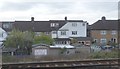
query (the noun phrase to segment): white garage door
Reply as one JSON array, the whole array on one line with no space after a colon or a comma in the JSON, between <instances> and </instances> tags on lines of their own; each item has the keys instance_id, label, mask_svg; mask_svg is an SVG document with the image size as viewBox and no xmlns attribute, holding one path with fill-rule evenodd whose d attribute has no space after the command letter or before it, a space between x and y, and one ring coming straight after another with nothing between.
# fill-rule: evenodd
<instances>
[{"instance_id":1,"label":"white garage door","mask_svg":"<svg viewBox=\"0 0 120 69\"><path fill-rule=\"evenodd\" d=\"M36 49L35 51L35 55L47 55L47 49Z\"/></svg>"}]
</instances>

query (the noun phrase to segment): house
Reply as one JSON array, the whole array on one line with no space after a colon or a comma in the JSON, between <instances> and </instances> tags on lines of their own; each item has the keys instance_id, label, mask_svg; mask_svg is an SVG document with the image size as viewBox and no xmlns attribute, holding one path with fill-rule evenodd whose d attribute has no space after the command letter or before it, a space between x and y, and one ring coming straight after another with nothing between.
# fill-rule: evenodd
<instances>
[{"instance_id":1,"label":"house","mask_svg":"<svg viewBox=\"0 0 120 69\"><path fill-rule=\"evenodd\" d=\"M50 35L51 37L51 31L54 30L58 29L64 25L65 24L64 21L50 21L52 20L48 21L34 21L34 17L31 17L31 21L15 21L14 25L13 25L15 29L17 29L21 31L31 31L35 32L36 36L40 36L42 34L40 33L45 33L46 35ZM56 29L56 24L60 24L59 25ZM52 26L53 23L55 23L55 26Z\"/></svg>"},{"instance_id":2,"label":"house","mask_svg":"<svg viewBox=\"0 0 120 69\"><path fill-rule=\"evenodd\" d=\"M64 24L61 28L54 30L52 30L52 38L65 38L78 37L87 37L87 22L82 20L67 20L67 17L65 17L65 26ZM54 23L53 24L54 26ZM58 25L59 27L59 24Z\"/></svg>"},{"instance_id":3,"label":"house","mask_svg":"<svg viewBox=\"0 0 120 69\"><path fill-rule=\"evenodd\" d=\"M62 44L70 44L70 40L71 42L70 38L83 37L87 37L87 24L89 24L85 21L81 20L67 20L67 17L65 17L65 20L57 20L41 21L34 21L34 17L31 17L31 21L15 21L13 26L14 26L15 29L18 29L22 31L31 31L35 32L36 36L40 36L42 32L43 33L44 33L49 36L50 36L57 41L54 42L58 44L64 43Z\"/></svg>"},{"instance_id":4,"label":"house","mask_svg":"<svg viewBox=\"0 0 120 69\"><path fill-rule=\"evenodd\" d=\"M92 38L90 37L78 37L73 39L76 39L74 40L75 42L74 46L79 46L77 47L82 46L90 46L92 44L91 40L92 42Z\"/></svg>"},{"instance_id":5,"label":"house","mask_svg":"<svg viewBox=\"0 0 120 69\"><path fill-rule=\"evenodd\" d=\"M102 20L99 20L93 24L91 26L91 37L92 37L94 42L99 45L113 44L117 44L118 42L118 27L119 29L118 24L118 20L106 20L106 17L103 16L101 19Z\"/></svg>"},{"instance_id":6,"label":"house","mask_svg":"<svg viewBox=\"0 0 120 69\"><path fill-rule=\"evenodd\" d=\"M4 42L7 36L7 34L5 30L3 30L0 26L0 48L3 42L3 40Z\"/></svg>"},{"instance_id":7,"label":"house","mask_svg":"<svg viewBox=\"0 0 120 69\"><path fill-rule=\"evenodd\" d=\"M7 32L9 35L9 32L11 32L13 28L14 21L4 21L0 22L0 24L1 28Z\"/></svg>"}]
</instances>

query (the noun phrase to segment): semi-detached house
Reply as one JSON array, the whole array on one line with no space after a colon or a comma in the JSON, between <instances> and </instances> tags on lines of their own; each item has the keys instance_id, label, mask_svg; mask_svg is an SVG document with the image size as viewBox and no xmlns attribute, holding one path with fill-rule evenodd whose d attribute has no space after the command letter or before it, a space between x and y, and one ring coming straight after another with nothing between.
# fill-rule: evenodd
<instances>
[{"instance_id":1,"label":"semi-detached house","mask_svg":"<svg viewBox=\"0 0 120 69\"><path fill-rule=\"evenodd\" d=\"M57 20L41 21L34 21L34 17L31 17L31 21L15 21L13 22L3 23L3 26L5 23L5 27L6 26L9 25L13 25L12 26L12 29L11 26L10 27L10 28L7 27L7 30L6 28L6 27L4 29L5 29L6 31L10 29L10 30L13 29L13 28L18 29L22 31L31 31L35 32L37 36L41 35L41 33L45 33L46 35L50 36L57 41L54 43L61 44L70 44L71 39L75 38L84 39L82 38L86 39L87 35L87 27L88 23L86 21L80 20L67 20L67 18L66 16L64 20Z\"/></svg>"},{"instance_id":2,"label":"semi-detached house","mask_svg":"<svg viewBox=\"0 0 120 69\"><path fill-rule=\"evenodd\" d=\"M91 37L92 37L94 42L99 45L113 44L117 44L118 42L118 28L119 28L118 24L118 20L106 20L106 19L104 16L100 19L102 20L99 20L93 24L91 26Z\"/></svg>"}]
</instances>

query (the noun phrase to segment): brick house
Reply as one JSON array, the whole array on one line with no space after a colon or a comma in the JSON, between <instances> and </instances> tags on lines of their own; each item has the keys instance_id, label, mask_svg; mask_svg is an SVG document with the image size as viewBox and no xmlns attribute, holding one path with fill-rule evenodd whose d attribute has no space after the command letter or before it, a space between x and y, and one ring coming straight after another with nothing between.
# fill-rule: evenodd
<instances>
[{"instance_id":1,"label":"brick house","mask_svg":"<svg viewBox=\"0 0 120 69\"><path fill-rule=\"evenodd\" d=\"M105 20L107 19L103 16L101 20L99 20L93 24L91 26L91 37L92 37L94 42L99 45L114 44L112 43L117 44L118 42L118 20Z\"/></svg>"}]
</instances>

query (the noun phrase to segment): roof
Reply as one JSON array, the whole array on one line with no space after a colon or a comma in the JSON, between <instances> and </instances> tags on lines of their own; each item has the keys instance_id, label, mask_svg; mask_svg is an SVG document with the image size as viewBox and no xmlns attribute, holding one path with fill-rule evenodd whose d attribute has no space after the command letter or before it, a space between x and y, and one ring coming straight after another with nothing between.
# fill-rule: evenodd
<instances>
[{"instance_id":1,"label":"roof","mask_svg":"<svg viewBox=\"0 0 120 69\"><path fill-rule=\"evenodd\" d=\"M118 20L98 20L98 21L91 25L91 30L118 30Z\"/></svg>"},{"instance_id":2,"label":"roof","mask_svg":"<svg viewBox=\"0 0 120 69\"><path fill-rule=\"evenodd\" d=\"M67 20L68 23L69 22L83 22L83 20ZM48 20L51 21L61 22L65 22L66 20Z\"/></svg>"},{"instance_id":3,"label":"roof","mask_svg":"<svg viewBox=\"0 0 120 69\"><path fill-rule=\"evenodd\" d=\"M36 44L32 45L32 47L43 46L50 46L46 44L43 44L39 43L41 44Z\"/></svg>"},{"instance_id":4,"label":"roof","mask_svg":"<svg viewBox=\"0 0 120 69\"><path fill-rule=\"evenodd\" d=\"M72 39L66 38L54 38L55 41L70 41Z\"/></svg>"},{"instance_id":5,"label":"roof","mask_svg":"<svg viewBox=\"0 0 120 69\"><path fill-rule=\"evenodd\" d=\"M74 46L68 45L53 45L55 46L50 46L50 48L65 48L69 49L72 48L76 48Z\"/></svg>"},{"instance_id":6,"label":"roof","mask_svg":"<svg viewBox=\"0 0 120 69\"><path fill-rule=\"evenodd\" d=\"M56 20L42 21L34 21L34 16L33 18L32 16L31 21L18 21L10 22L11 23L13 23L13 25L12 29L8 30L10 29L6 29L5 31L11 31L13 28L18 29L22 31L27 31L40 32L48 32L55 31L56 29L56 31L60 29L60 28L66 24L66 22L83 22L83 20ZM56 23L58 24L55 24L59 26L51 27L51 23ZM6 22L3 23L10 23L8 22L10 21Z\"/></svg>"},{"instance_id":7,"label":"roof","mask_svg":"<svg viewBox=\"0 0 120 69\"><path fill-rule=\"evenodd\" d=\"M13 52L17 50L17 48L4 48L3 47L2 52Z\"/></svg>"},{"instance_id":8,"label":"roof","mask_svg":"<svg viewBox=\"0 0 120 69\"><path fill-rule=\"evenodd\" d=\"M28 31L28 30L36 32L49 32L53 30L57 30L62 27L65 23L64 21L15 21L14 27L20 30L24 31ZM59 27L51 27L50 24L53 23L59 23Z\"/></svg>"}]
</instances>

